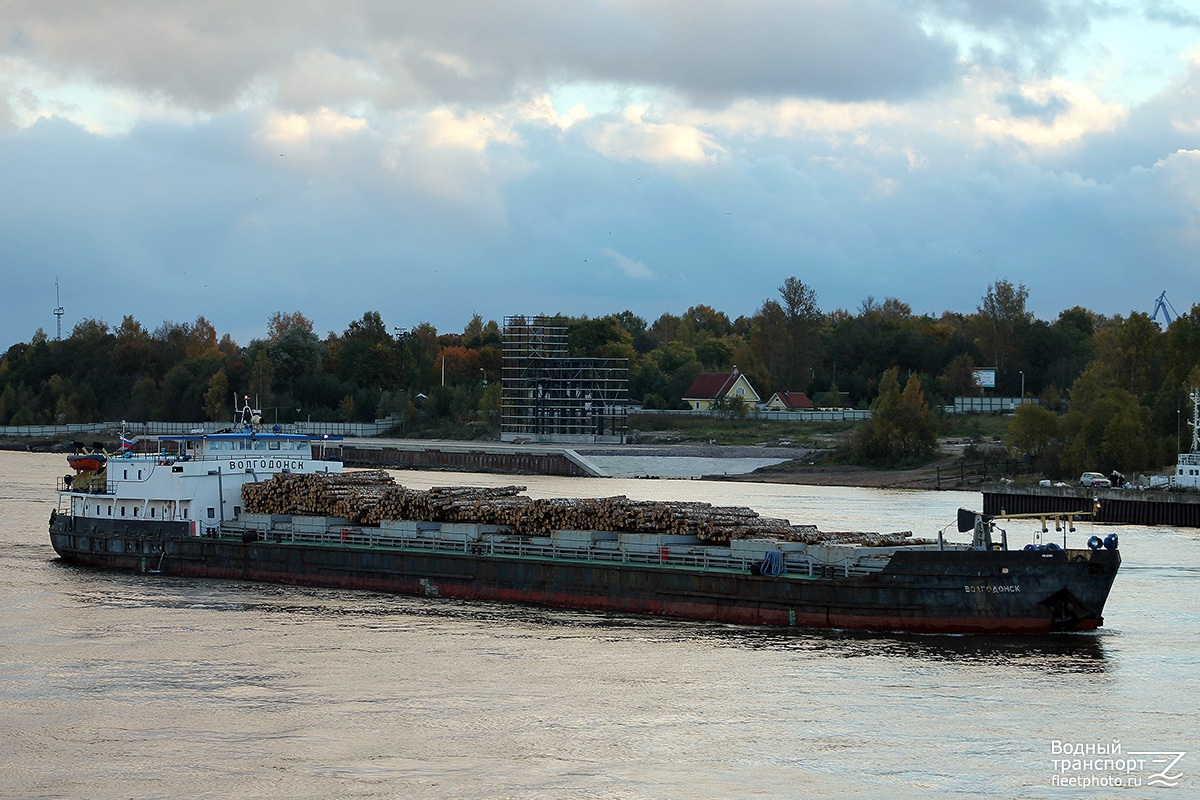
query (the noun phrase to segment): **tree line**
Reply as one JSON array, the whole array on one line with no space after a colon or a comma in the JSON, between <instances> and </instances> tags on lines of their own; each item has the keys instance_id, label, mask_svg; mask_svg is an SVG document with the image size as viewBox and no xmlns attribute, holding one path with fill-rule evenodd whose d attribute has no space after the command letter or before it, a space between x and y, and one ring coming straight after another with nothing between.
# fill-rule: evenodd
<instances>
[{"instance_id":1,"label":"tree line","mask_svg":"<svg viewBox=\"0 0 1200 800\"><path fill-rule=\"evenodd\" d=\"M973 375L978 367L996 368L995 395L1039 399L1038 407L1021 407L1009 442L1049 474L1112 468L1134 471L1170 463L1187 416L1187 392L1200 381L1200 306L1164 327L1141 311L1110 317L1075 306L1051 320L1038 319L1027 309L1028 289L1004 279L989 284L974 311L917 314L901 299L865 297L856 310L822 311L813 288L792 276L751 315L733 318L709 305L696 305L679 314L664 313L652 322L627 311L596 317L564 316L570 357L628 358L631 396L649 410L681 408L684 393L701 371L741 370L765 399L775 391L804 391L821 406L874 404L899 409L937 408L959 396L980 394ZM319 336L303 313L278 311L267 320L265 336L240 346L201 316L191 323L164 322L152 331L128 315L115 327L96 319L81 320L61 342L39 330L29 342L12 345L0 360L0 424L23 425L113 420L183 420L228 418L234 392L256 399L268 420L366 421L394 415L413 424L422 417L494 426L500 400L502 333L499 323L473 315L461 332L443 332L427 322L403 329L388 325L378 311L368 311L341 331ZM888 433L903 443L916 416ZM877 452L880 444L859 436L864 452ZM894 454L894 441L880 452Z\"/></svg>"}]
</instances>

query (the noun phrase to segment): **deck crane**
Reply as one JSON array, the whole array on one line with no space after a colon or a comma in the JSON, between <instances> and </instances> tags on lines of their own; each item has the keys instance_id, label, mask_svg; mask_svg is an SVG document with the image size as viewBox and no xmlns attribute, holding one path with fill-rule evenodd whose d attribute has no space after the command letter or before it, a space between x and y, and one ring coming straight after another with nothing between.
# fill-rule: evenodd
<instances>
[{"instance_id":1,"label":"deck crane","mask_svg":"<svg viewBox=\"0 0 1200 800\"><path fill-rule=\"evenodd\" d=\"M1178 313L1167 297L1165 289L1157 299L1153 315L1152 320L1157 321L1160 310L1164 317L1167 327L1171 324L1174 318L1179 317Z\"/></svg>"}]
</instances>

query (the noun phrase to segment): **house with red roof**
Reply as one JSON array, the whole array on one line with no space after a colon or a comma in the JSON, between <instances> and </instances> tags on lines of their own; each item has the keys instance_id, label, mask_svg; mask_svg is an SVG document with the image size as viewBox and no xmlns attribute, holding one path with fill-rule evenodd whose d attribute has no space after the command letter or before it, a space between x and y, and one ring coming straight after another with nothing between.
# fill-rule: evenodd
<instances>
[{"instance_id":1,"label":"house with red roof","mask_svg":"<svg viewBox=\"0 0 1200 800\"><path fill-rule=\"evenodd\" d=\"M766 410L787 411L814 410L814 405L804 392L775 392L765 405Z\"/></svg>"},{"instance_id":2,"label":"house with red roof","mask_svg":"<svg viewBox=\"0 0 1200 800\"><path fill-rule=\"evenodd\" d=\"M694 410L710 410L715 402L727 398L740 397L750 406L760 403L761 398L743 374L741 374L735 365L729 373L704 372L699 374L682 398Z\"/></svg>"}]
</instances>

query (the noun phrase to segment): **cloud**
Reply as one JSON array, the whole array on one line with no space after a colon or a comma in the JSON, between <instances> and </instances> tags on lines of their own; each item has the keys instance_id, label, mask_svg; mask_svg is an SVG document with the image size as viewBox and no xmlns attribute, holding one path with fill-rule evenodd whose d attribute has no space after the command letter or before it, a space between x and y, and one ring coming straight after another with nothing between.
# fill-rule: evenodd
<instances>
[{"instance_id":1,"label":"cloud","mask_svg":"<svg viewBox=\"0 0 1200 800\"><path fill-rule=\"evenodd\" d=\"M611 259L615 266L627 277L642 281L654 279L654 275L648 266L641 262L628 257L611 248L607 247L601 251Z\"/></svg>"},{"instance_id":2,"label":"cloud","mask_svg":"<svg viewBox=\"0 0 1200 800\"><path fill-rule=\"evenodd\" d=\"M1165 22L1175 26L1191 28L1200 28L1200 14L1188 9L1179 3L1172 0L1146 0L1144 13L1149 20Z\"/></svg>"},{"instance_id":3,"label":"cloud","mask_svg":"<svg viewBox=\"0 0 1200 800\"><path fill-rule=\"evenodd\" d=\"M354 118L339 114L327 108L323 108L314 113L306 115L296 114L272 113L266 119L261 132L262 137L271 143L285 146L307 144L316 140L338 138L351 133L364 131L367 127L367 121L362 118Z\"/></svg>"},{"instance_id":4,"label":"cloud","mask_svg":"<svg viewBox=\"0 0 1200 800\"><path fill-rule=\"evenodd\" d=\"M700 14L690 2L667 0L635 4L589 0L568 4L531 1L501 6L458 0L429 4L383 4L352 0L335 6L301 6L276 0L244 4L55 4L37 0L11 0L0 28L1 49L62 80L83 81L163 97L201 112L230 109L267 91L288 108L303 112L317 106L337 107L338 98L364 98L383 109L419 103L498 102L527 85L579 80L650 85L718 106L736 97L806 96L840 100L909 97L954 79L958 71L954 45L923 30L916 17L881 0L845 4L814 1L709 2Z\"/></svg>"},{"instance_id":5,"label":"cloud","mask_svg":"<svg viewBox=\"0 0 1200 800\"><path fill-rule=\"evenodd\" d=\"M619 159L636 159L658 163L711 161L722 150L712 137L693 126L649 121L645 118L647 110L639 106L630 106L621 119L610 119L589 127L585 135L593 149L609 157Z\"/></svg>"},{"instance_id":6,"label":"cloud","mask_svg":"<svg viewBox=\"0 0 1200 800\"><path fill-rule=\"evenodd\" d=\"M1103 102L1085 88L1060 78L1018 85L1014 93L998 95L999 104L975 117L975 125L985 136L1009 138L1033 147L1055 147L1078 142L1086 135L1115 128L1128 118L1128 110L1116 104Z\"/></svg>"},{"instance_id":7,"label":"cloud","mask_svg":"<svg viewBox=\"0 0 1200 800\"><path fill-rule=\"evenodd\" d=\"M625 309L650 317L704 302L733 315L753 313L792 274L816 287L823 308L855 308L865 295L899 297L919 310L972 309L989 283L1002 275L1031 286L1031 303L1048 315L1075 304L1123 314L1151 279L1200 298L1193 258L1197 236L1195 134L1200 128L1200 65L1159 44L1147 51L1163 85L1137 102L1113 99L1126 71L1070 72L1065 62L1120 44L1094 34L1096 25L1147 25L1133 7L1031 0L711 2L701 12L684 0L402 4L348 0L335 8L264 0L258 4L9 1L0 26L0 255L12 274L0 326L0 347L51 323L50 276L61 276L68 317L190 320L202 314L244 343L263 330L270 311L300 309L322 330L337 330L374 308L392 325L428 321L457 330L475 309L486 316L545 311L597 315ZM1156 4L1146 14L1189 24L1178 6Z\"/></svg>"}]
</instances>

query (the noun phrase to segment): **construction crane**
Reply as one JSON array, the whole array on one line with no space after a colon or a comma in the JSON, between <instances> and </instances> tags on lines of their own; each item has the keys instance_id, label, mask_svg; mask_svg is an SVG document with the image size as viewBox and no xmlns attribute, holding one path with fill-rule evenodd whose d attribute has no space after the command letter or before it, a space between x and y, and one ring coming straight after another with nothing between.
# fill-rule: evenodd
<instances>
[{"instance_id":1,"label":"construction crane","mask_svg":"<svg viewBox=\"0 0 1200 800\"><path fill-rule=\"evenodd\" d=\"M1167 297L1165 289L1157 299L1152 319L1156 322L1160 311L1161 311L1168 326L1172 323L1173 319L1179 317L1178 313Z\"/></svg>"}]
</instances>

